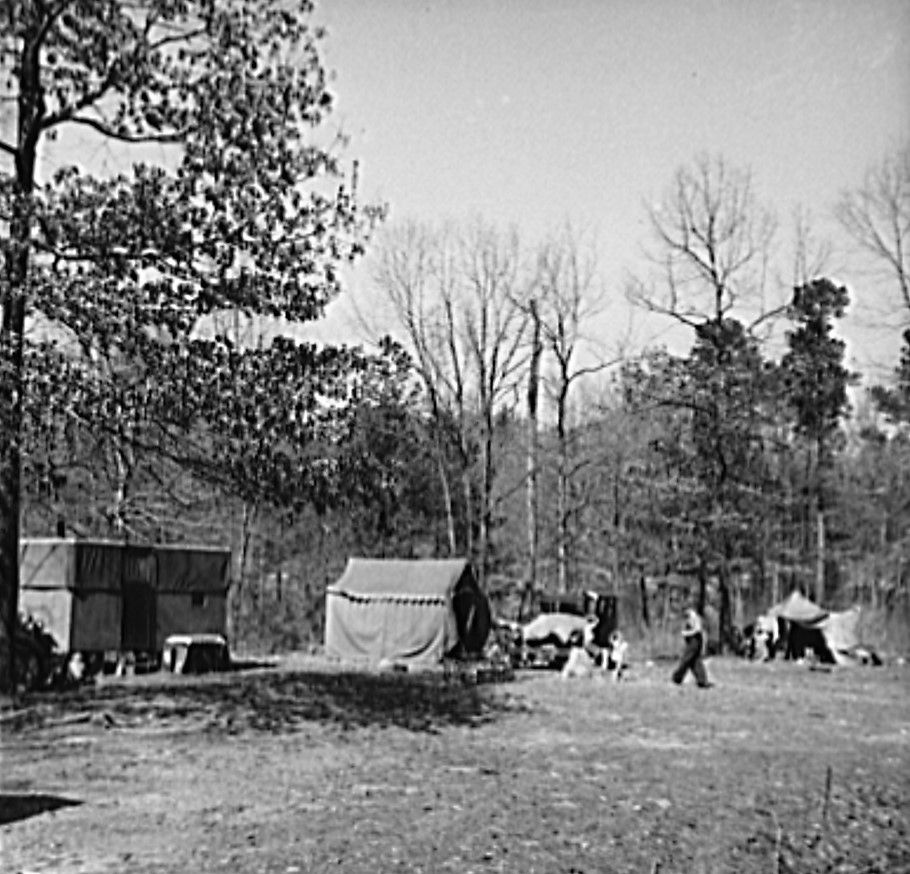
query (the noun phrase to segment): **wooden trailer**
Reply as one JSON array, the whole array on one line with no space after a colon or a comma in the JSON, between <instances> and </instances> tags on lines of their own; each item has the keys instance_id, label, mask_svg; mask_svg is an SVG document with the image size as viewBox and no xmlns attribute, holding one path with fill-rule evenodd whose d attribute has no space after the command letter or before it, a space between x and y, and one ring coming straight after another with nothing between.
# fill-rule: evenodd
<instances>
[{"instance_id":1,"label":"wooden trailer","mask_svg":"<svg viewBox=\"0 0 910 874\"><path fill-rule=\"evenodd\" d=\"M20 610L39 622L54 639L58 651L67 654L80 653L89 660L116 660L127 654L159 659L166 637L175 634L226 634L227 596L230 583L231 551L203 546L171 545L139 545L108 541L65 538L22 539L20 546Z\"/></svg>"}]
</instances>

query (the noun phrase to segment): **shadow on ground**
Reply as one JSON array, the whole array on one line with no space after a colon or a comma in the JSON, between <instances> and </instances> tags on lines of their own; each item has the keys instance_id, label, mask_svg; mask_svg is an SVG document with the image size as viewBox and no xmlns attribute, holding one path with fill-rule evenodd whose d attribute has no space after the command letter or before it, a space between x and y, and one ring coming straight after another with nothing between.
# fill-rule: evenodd
<instances>
[{"instance_id":1,"label":"shadow on ground","mask_svg":"<svg viewBox=\"0 0 910 874\"><path fill-rule=\"evenodd\" d=\"M232 657L230 664L230 671L245 671L275 668L279 663L278 659L262 659L246 658L240 659Z\"/></svg>"},{"instance_id":2,"label":"shadow on ground","mask_svg":"<svg viewBox=\"0 0 910 874\"><path fill-rule=\"evenodd\" d=\"M83 802L50 795L40 794L12 794L0 793L0 826L9 824L61 808L79 805Z\"/></svg>"},{"instance_id":3,"label":"shadow on ground","mask_svg":"<svg viewBox=\"0 0 910 874\"><path fill-rule=\"evenodd\" d=\"M415 732L434 732L450 726L475 727L495 720L515 707L505 696L493 694L493 686L447 681L439 675L386 674L346 671L331 672L302 670L246 672L194 677L150 675L138 683L111 684L62 694L34 696L22 710L5 718L5 729L14 732L76 722L88 722L110 729L144 728L197 729L223 733L256 732L283 733L297 731L311 723L343 729L396 727Z\"/></svg>"}]
</instances>

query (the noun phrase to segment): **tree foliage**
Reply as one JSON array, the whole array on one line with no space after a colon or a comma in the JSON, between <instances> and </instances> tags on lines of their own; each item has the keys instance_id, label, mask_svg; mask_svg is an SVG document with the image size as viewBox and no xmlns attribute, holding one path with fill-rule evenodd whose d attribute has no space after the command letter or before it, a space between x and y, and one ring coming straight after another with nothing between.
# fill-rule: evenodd
<instances>
[{"instance_id":1,"label":"tree foliage","mask_svg":"<svg viewBox=\"0 0 910 874\"><path fill-rule=\"evenodd\" d=\"M359 255L376 211L357 207L353 180L346 180L336 146L318 131L333 103L317 48L322 34L309 25L312 3L148 0L134 4L115 0L6 0L0 41L7 93L1 96L16 108L13 135L0 146L10 165L0 178L0 216L3 222L0 349L0 405L4 437L0 469L0 626L9 633L16 604L21 463L30 424L44 421L42 402L52 397L58 419L113 432L122 444L150 441L174 459L185 453L176 437L191 431L223 479L273 495L296 464L282 449L290 440L300 446L316 395L341 398L346 355L281 344L254 351L232 348L221 338L203 340L193 332L203 317L225 309L304 322L317 316L340 289L339 266ZM95 173L74 164L47 176L39 160L45 143L57 137L62 152L80 141L72 132L123 146L162 146L154 164L140 148L131 172ZM26 321L38 317L52 327L37 345L27 342ZM9 635L0 638L0 680L9 684ZM278 448L267 446L266 429L278 430Z\"/></svg>"},{"instance_id":2,"label":"tree foliage","mask_svg":"<svg viewBox=\"0 0 910 874\"><path fill-rule=\"evenodd\" d=\"M894 372L895 379L893 386L881 385L874 386L869 390L876 405L888 418L893 424L910 424L910 329L903 331L899 363Z\"/></svg>"},{"instance_id":3,"label":"tree foliage","mask_svg":"<svg viewBox=\"0 0 910 874\"><path fill-rule=\"evenodd\" d=\"M834 335L834 320L843 316L850 300L847 289L826 279L817 279L794 290L792 313L797 326L787 334L788 349L781 362L787 400L792 410L796 434L807 438L824 450L849 408L847 388L855 378L843 364L846 347L844 341Z\"/></svg>"}]
</instances>

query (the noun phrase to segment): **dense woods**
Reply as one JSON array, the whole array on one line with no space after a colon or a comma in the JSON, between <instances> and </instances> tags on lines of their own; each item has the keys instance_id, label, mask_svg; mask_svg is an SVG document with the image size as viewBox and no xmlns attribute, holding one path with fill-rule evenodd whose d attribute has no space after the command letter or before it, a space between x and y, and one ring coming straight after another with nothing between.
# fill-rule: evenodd
<instances>
[{"instance_id":1,"label":"dense woods","mask_svg":"<svg viewBox=\"0 0 910 874\"><path fill-rule=\"evenodd\" d=\"M804 228L796 230L793 281L770 280L780 229L754 194L751 177L716 157L698 157L671 180L664 202L650 214L653 270L620 288L604 288L591 240L567 228L538 243L485 223L389 225L373 245L371 292L393 317L395 328L372 348L336 348L301 342L294 326L316 319L341 288L340 266L360 256L381 209L357 204L354 175L310 133L332 107L304 2L292 15L282 3L69 3L5 2L3 60L19 110L11 138L1 142L2 328L0 335L0 536L4 641L15 609L17 538L48 535L229 544L235 553L234 635L262 645L297 646L321 639L321 595L349 556L470 556L503 611L526 609L536 590L594 588L619 594L624 623L644 632L656 621L675 580L689 580L716 610L723 640L759 606L797 585L826 605L860 602L906 610L910 531L910 329L888 380L850 371L837 325L866 291L842 285ZM893 292L896 332L910 323L910 148L889 155L835 205L843 235L829 244L869 258ZM82 167L41 175L38 144L69 123L120 144L167 143L175 150L169 165L137 163L132 175L90 175ZM686 349L607 347L597 340L609 301L627 301L686 329ZM285 335L265 327L281 317Z\"/></svg>"}]
</instances>

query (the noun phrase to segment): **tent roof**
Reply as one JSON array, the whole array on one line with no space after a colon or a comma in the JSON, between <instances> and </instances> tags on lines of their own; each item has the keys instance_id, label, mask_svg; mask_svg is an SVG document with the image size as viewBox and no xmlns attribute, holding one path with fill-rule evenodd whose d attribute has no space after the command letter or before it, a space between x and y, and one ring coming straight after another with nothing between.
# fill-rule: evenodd
<instances>
[{"instance_id":1,"label":"tent roof","mask_svg":"<svg viewBox=\"0 0 910 874\"><path fill-rule=\"evenodd\" d=\"M470 567L466 559L426 560L368 559L350 558L342 577L328 588L329 592L363 596L374 598L389 597L445 598L450 595L461 578Z\"/></svg>"},{"instance_id":2,"label":"tent roof","mask_svg":"<svg viewBox=\"0 0 910 874\"><path fill-rule=\"evenodd\" d=\"M812 624L825 619L828 615L828 612L795 589L788 597L768 611L769 615L804 624Z\"/></svg>"}]
</instances>

